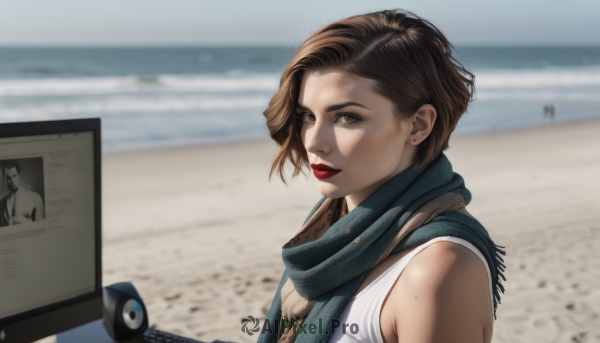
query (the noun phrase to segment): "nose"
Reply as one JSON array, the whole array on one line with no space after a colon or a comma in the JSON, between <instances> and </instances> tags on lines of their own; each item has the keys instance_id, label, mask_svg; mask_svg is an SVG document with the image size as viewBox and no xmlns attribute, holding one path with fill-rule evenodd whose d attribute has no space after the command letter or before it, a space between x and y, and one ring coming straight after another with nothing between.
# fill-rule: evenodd
<instances>
[{"instance_id":1,"label":"nose","mask_svg":"<svg viewBox=\"0 0 600 343\"><path fill-rule=\"evenodd\" d=\"M306 151L318 155L325 155L330 153L332 149L332 140L334 139L333 130L332 128L328 126L326 122L322 120L316 120L311 127L306 128L304 135L304 144Z\"/></svg>"}]
</instances>

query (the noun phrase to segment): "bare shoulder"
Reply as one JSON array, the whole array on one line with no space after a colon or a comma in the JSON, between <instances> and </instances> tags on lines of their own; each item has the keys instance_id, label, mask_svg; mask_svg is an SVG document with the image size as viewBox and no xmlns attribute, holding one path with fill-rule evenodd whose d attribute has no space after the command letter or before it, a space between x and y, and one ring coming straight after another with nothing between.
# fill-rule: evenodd
<instances>
[{"instance_id":1,"label":"bare shoulder","mask_svg":"<svg viewBox=\"0 0 600 343\"><path fill-rule=\"evenodd\" d=\"M440 241L432 244L413 257L394 286L391 294L398 305L395 318L399 341L438 342L489 342L491 338L491 327L493 323L488 276L485 266L475 252L460 244L449 241Z\"/></svg>"},{"instance_id":2,"label":"bare shoulder","mask_svg":"<svg viewBox=\"0 0 600 343\"><path fill-rule=\"evenodd\" d=\"M455 281L460 281L461 284L481 278L487 281L487 272L484 265L479 257L470 249L460 244L449 241L439 241L432 244L417 254L409 263L403 273L407 281L417 282L422 286L427 285L431 287L435 287L438 291L445 291L439 288L440 283L451 284Z\"/></svg>"},{"instance_id":3,"label":"bare shoulder","mask_svg":"<svg viewBox=\"0 0 600 343\"><path fill-rule=\"evenodd\" d=\"M27 190L27 192L28 196L34 200L34 201L38 202L42 202L43 199L42 198L40 194L31 190Z\"/></svg>"},{"instance_id":4,"label":"bare shoulder","mask_svg":"<svg viewBox=\"0 0 600 343\"><path fill-rule=\"evenodd\" d=\"M43 202L43 200L40 194L36 192L32 192L34 195L34 199L35 197L36 201L41 202L39 203Z\"/></svg>"}]
</instances>

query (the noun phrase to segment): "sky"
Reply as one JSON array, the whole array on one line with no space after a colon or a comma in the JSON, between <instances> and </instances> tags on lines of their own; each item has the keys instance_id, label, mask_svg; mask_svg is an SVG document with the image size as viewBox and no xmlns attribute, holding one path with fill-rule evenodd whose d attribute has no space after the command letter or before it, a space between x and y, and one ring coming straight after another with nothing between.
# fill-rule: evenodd
<instances>
[{"instance_id":1,"label":"sky","mask_svg":"<svg viewBox=\"0 0 600 343\"><path fill-rule=\"evenodd\" d=\"M353 15L385 9L398 8L409 10L431 21L443 31L454 45L600 45L600 0L499 0L495 1L473 0L414 0L400 1L378 0L361 1L349 0L155 0L0 0L0 45L135 45L249 45L253 46L278 45L298 45L312 32L326 23Z\"/></svg>"}]
</instances>

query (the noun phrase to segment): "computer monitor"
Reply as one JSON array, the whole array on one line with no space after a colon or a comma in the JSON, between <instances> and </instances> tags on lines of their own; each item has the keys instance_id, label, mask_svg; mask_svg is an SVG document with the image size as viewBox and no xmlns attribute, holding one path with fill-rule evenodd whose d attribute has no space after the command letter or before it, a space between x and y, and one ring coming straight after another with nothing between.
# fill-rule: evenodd
<instances>
[{"instance_id":1,"label":"computer monitor","mask_svg":"<svg viewBox=\"0 0 600 343\"><path fill-rule=\"evenodd\" d=\"M100 118L0 124L0 343L29 342L102 318L101 241L101 171Z\"/></svg>"}]
</instances>

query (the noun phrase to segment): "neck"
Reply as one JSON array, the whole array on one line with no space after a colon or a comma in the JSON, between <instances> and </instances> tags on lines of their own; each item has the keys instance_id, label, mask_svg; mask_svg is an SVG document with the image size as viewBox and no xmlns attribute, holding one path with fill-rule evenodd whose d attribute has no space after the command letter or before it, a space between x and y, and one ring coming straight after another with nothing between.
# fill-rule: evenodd
<instances>
[{"instance_id":1,"label":"neck","mask_svg":"<svg viewBox=\"0 0 600 343\"><path fill-rule=\"evenodd\" d=\"M366 188L352 194L346 196L345 199L348 207L348 211L352 211L356 207L371 194L381 187L388 181L408 168L413 165L416 161L416 151L414 146L410 145L409 147L405 147L404 151L401 152L403 155L399 163L397 168L391 173L387 176L379 180Z\"/></svg>"},{"instance_id":2,"label":"neck","mask_svg":"<svg viewBox=\"0 0 600 343\"><path fill-rule=\"evenodd\" d=\"M371 194L379 188L393 176L386 178L380 180L366 188L358 192L349 195L345 197L346 202L349 212L353 210L356 207Z\"/></svg>"}]
</instances>

